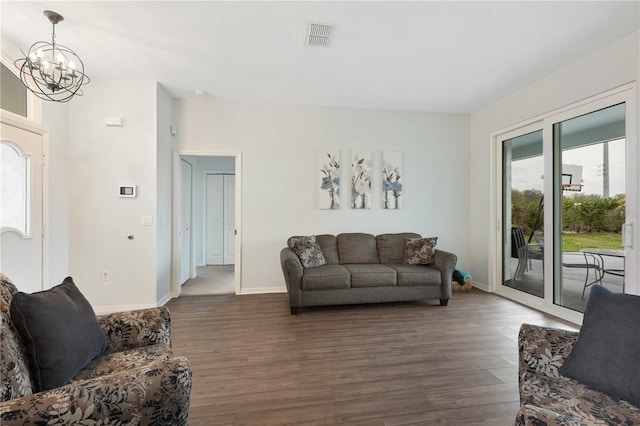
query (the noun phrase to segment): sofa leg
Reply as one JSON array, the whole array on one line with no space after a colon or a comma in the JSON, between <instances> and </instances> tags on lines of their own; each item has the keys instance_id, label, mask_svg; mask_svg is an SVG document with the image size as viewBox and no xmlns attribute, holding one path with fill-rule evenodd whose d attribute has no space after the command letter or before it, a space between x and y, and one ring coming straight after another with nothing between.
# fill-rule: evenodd
<instances>
[{"instance_id":1,"label":"sofa leg","mask_svg":"<svg viewBox=\"0 0 640 426\"><path fill-rule=\"evenodd\" d=\"M296 307L292 307L290 308L291 310L291 315L297 315L298 313L298 308Z\"/></svg>"},{"instance_id":2,"label":"sofa leg","mask_svg":"<svg viewBox=\"0 0 640 426\"><path fill-rule=\"evenodd\" d=\"M448 300L450 299L440 299L440 306L447 306L448 304Z\"/></svg>"}]
</instances>

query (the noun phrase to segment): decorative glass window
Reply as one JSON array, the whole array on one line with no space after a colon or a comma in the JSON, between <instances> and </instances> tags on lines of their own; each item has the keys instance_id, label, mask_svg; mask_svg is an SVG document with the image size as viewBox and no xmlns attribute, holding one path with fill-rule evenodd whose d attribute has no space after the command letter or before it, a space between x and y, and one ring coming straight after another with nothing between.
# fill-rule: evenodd
<instances>
[{"instance_id":1,"label":"decorative glass window","mask_svg":"<svg viewBox=\"0 0 640 426\"><path fill-rule=\"evenodd\" d=\"M20 80L4 63L0 63L0 89L0 108L6 110L24 117L27 117L27 89Z\"/></svg>"},{"instance_id":2,"label":"decorative glass window","mask_svg":"<svg viewBox=\"0 0 640 426\"><path fill-rule=\"evenodd\" d=\"M30 156L24 153L20 147L8 141L0 141L0 232L11 231L18 233L22 237L29 237L30 229Z\"/></svg>"}]
</instances>

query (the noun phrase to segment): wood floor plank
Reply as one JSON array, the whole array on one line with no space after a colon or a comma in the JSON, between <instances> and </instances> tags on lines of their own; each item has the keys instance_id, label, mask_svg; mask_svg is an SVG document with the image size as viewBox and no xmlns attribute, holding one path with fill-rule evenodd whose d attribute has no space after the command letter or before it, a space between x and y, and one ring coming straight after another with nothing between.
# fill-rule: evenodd
<instances>
[{"instance_id":1,"label":"wood floor plank","mask_svg":"<svg viewBox=\"0 0 640 426\"><path fill-rule=\"evenodd\" d=\"M446 409L457 410L461 408L482 406L504 402L513 402L519 400L518 387L517 383L512 382L478 386L467 386L459 388L453 393L448 389L426 390L427 399L438 409Z\"/></svg>"},{"instance_id":2,"label":"wood floor plank","mask_svg":"<svg viewBox=\"0 0 640 426\"><path fill-rule=\"evenodd\" d=\"M238 296L228 295L183 297L168 302L172 320L173 352L187 356L192 366L193 382L190 411L190 425L336 425L359 426L450 425L512 425L518 407L517 372L517 334L521 322L575 329L573 325L494 295L474 290L468 293L455 293L446 308L430 302L308 308L295 316L290 315L286 294L274 294Z\"/></svg>"}]
</instances>

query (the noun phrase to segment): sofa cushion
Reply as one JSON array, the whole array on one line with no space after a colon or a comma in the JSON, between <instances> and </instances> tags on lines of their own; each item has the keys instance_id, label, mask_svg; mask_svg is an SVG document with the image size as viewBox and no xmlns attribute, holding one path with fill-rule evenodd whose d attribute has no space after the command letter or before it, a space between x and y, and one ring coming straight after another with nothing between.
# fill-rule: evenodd
<instances>
[{"instance_id":1,"label":"sofa cushion","mask_svg":"<svg viewBox=\"0 0 640 426\"><path fill-rule=\"evenodd\" d=\"M640 407L640 296L612 292L601 286L593 286L585 308L583 323L576 344L563 365L559 370L561 374L609 395L628 401Z\"/></svg>"},{"instance_id":2,"label":"sofa cushion","mask_svg":"<svg viewBox=\"0 0 640 426\"><path fill-rule=\"evenodd\" d=\"M345 233L337 235L339 259L341 264L372 264L379 263L376 240L373 235L361 233Z\"/></svg>"},{"instance_id":3,"label":"sofa cushion","mask_svg":"<svg viewBox=\"0 0 640 426\"><path fill-rule=\"evenodd\" d=\"M407 239L405 252L404 263L414 265L418 264L427 265L434 263L435 248L438 237L431 237L429 238L423 238Z\"/></svg>"},{"instance_id":4,"label":"sofa cushion","mask_svg":"<svg viewBox=\"0 0 640 426\"><path fill-rule=\"evenodd\" d=\"M300 236L290 237L287 242L288 246L293 250L300 260L304 268L311 268L321 266L327 263L320 246L317 242L315 235L310 236Z\"/></svg>"},{"instance_id":5,"label":"sofa cushion","mask_svg":"<svg viewBox=\"0 0 640 426\"><path fill-rule=\"evenodd\" d=\"M441 272L437 269L431 266L421 265L389 264L385 265L395 270L397 274L397 286L421 286L426 285L441 286Z\"/></svg>"},{"instance_id":6,"label":"sofa cushion","mask_svg":"<svg viewBox=\"0 0 640 426\"><path fill-rule=\"evenodd\" d=\"M164 345L150 345L121 351L111 352L91 361L76 374L73 379L74 382L96 379L104 376L121 372L143 369L149 365L150 361L157 360L167 361L175 357L171 349Z\"/></svg>"},{"instance_id":7,"label":"sofa cushion","mask_svg":"<svg viewBox=\"0 0 640 426\"><path fill-rule=\"evenodd\" d=\"M349 288L350 286L351 278L348 270L346 270L342 265L324 265L322 266L305 270L302 280L302 286L303 290L317 290L336 289Z\"/></svg>"},{"instance_id":8,"label":"sofa cushion","mask_svg":"<svg viewBox=\"0 0 640 426\"><path fill-rule=\"evenodd\" d=\"M343 266L348 270L351 275L351 287L367 287L390 286L395 286L397 281L396 276L396 271L384 265L376 264L349 264Z\"/></svg>"},{"instance_id":9,"label":"sofa cushion","mask_svg":"<svg viewBox=\"0 0 640 426\"><path fill-rule=\"evenodd\" d=\"M27 352L30 370L36 392L66 385L88 362L106 352L107 342L91 306L75 285L71 277L67 277L63 283L48 290L29 294L19 292L14 295L10 308L12 320L24 342Z\"/></svg>"},{"instance_id":10,"label":"sofa cushion","mask_svg":"<svg viewBox=\"0 0 640 426\"><path fill-rule=\"evenodd\" d=\"M327 264L338 264L340 263L338 255L337 240L336 236L328 234L323 234L321 235L316 235L316 241L319 243Z\"/></svg>"},{"instance_id":11,"label":"sofa cushion","mask_svg":"<svg viewBox=\"0 0 640 426\"><path fill-rule=\"evenodd\" d=\"M403 263L404 259L407 239L418 238L422 237L418 234L414 233L396 233L392 234L382 234L377 236L376 238L379 261L382 264L387 264L394 263L399 264Z\"/></svg>"},{"instance_id":12,"label":"sofa cushion","mask_svg":"<svg viewBox=\"0 0 640 426\"><path fill-rule=\"evenodd\" d=\"M11 300L18 290L8 277L0 272L0 402L6 401L22 397L33 393L31 376L28 369L26 351L20 337L11 320L10 309Z\"/></svg>"}]
</instances>

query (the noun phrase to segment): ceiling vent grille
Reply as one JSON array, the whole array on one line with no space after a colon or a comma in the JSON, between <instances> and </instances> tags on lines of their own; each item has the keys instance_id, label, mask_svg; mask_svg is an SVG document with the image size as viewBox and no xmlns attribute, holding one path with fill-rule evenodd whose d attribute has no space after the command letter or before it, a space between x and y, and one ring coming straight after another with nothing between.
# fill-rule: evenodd
<instances>
[{"instance_id":1,"label":"ceiling vent grille","mask_svg":"<svg viewBox=\"0 0 640 426\"><path fill-rule=\"evenodd\" d=\"M328 47L330 46L333 33L335 27L332 25L313 23L309 23L307 28L306 39L306 45L313 47Z\"/></svg>"}]
</instances>

